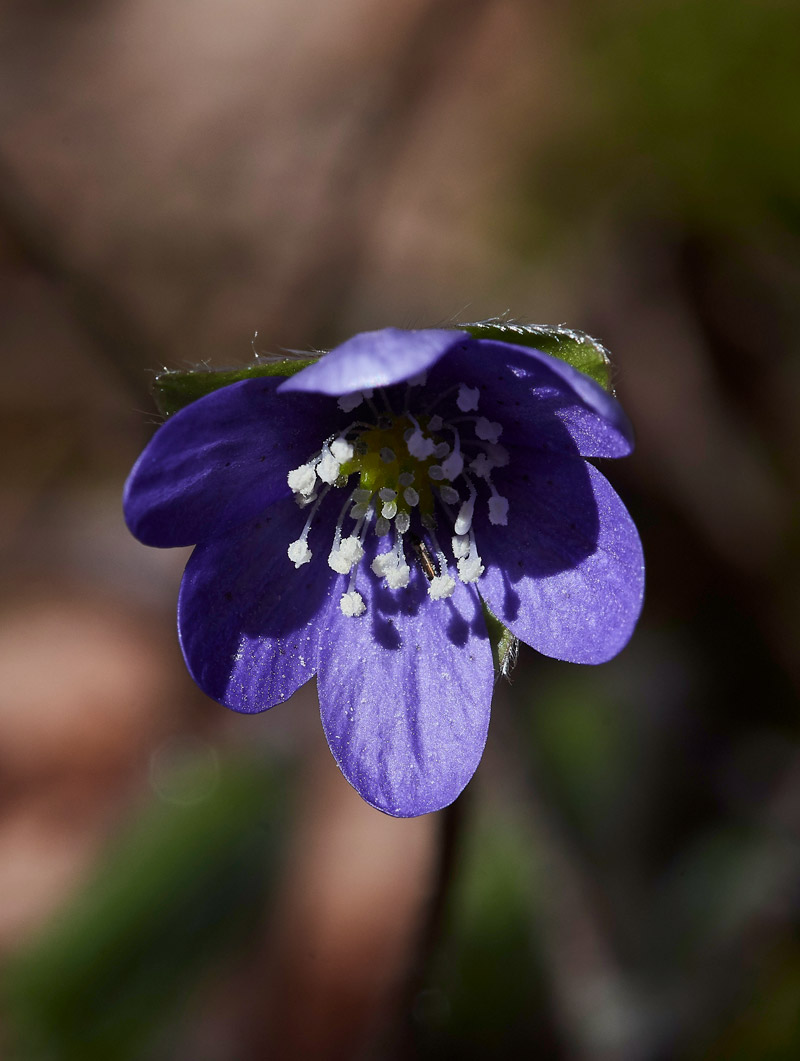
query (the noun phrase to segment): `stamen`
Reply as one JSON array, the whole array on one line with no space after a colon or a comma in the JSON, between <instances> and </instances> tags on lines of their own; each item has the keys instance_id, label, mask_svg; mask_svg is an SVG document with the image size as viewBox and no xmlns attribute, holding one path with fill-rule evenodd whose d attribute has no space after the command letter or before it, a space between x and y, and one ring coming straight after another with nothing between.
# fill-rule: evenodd
<instances>
[{"instance_id":1,"label":"stamen","mask_svg":"<svg viewBox=\"0 0 800 1061\"><path fill-rule=\"evenodd\" d=\"M423 434L420 425L409 412L408 417L414 425L414 429L406 440L407 447L410 454L420 460L424 460L431 456L435 448L435 444L430 438L426 438Z\"/></svg>"},{"instance_id":2,"label":"stamen","mask_svg":"<svg viewBox=\"0 0 800 1061\"><path fill-rule=\"evenodd\" d=\"M338 546L331 551L328 558L328 564L336 573L347 574L362 559L364 551L358 538L352 535L341 540Z\"/></svg>"},{"instance_id":3,"label":"stamen","mask_svg":"<svg viewBox=\"0 0 800 1061\"><path fill-rule=\"evenodd\" d=\"M474 509L474 504L477 496L477 492L471 481L467 479L469 491L469 497L462 503L454 525L454 530L457 535L464 535L468 532L472 524Z\"/></svg>"},{"instance_id":4,"label":"stamen","mask_svg":"<svg viewBox=\"0 0 800 1061\"><path fill-rule=\"evenodd\" d=\"M462 383L459 387L458 397L456 403L461 412L477 411L480 392L478 388L471 388Z\"/></svg>"},{"instance_id":5,"label":"stamen","mask_svg":"<svg viewBox=\"0 0 800 1061\"><path fill-rule=\"evenodd\" d=\"M288 557L293 563L296 569L309 562L312 558L312 554L305 539L302 538L289 544L287 551Z\"/></svg>"},{"instance_id":6,"label":"stamen","mask_svg":"<svg viewBox=\"0 0 800 1061\"><path fill-rule=\"evenodd\" d=\"M361 615L365 612L366 608L363 598L357 590L352 590L343 594L340 601L340 608L343 614L348 617L356 617Z\"/></svg>"},{"instance_id":7,"label":"stamen","mask_svg":"<svg viewBox=\"0 0 800 1061\"><path fill-rule=\"evenodd\" d=\"M391 589L407 588L410 580L410 568L406 563L393 568L389 568L386 573L387 586Z\"/></svg>"},{"instance_id":8,"label":"stamen","mask_svg":"<svg viewBox=\"0 0 800 1061\"><path fill-rule=\"evenodd\" d=\"M352 503L352 493L341 509L336 523L333 542L328 558L328 564L336 573L346 574L361 558L363 551L357 538L351 536L342 541L341 532L343 523L348 507ZM356 534L361 527L358 523L355 528Z\"/></svg>"},{"instance_id":9,"label":"stamen","mask_svg":"<svg viewBox=\"0 0 800 1061\"><path fill-rule=\"evenodd\" d=\"M478 438L489 442L493 444L497 442L503 430L502 425L497 422L492 422L484 417L479 417L475 426L475 431Z\"/></svg>"},{"instance_id":10,"label":"stamen","mask_svg":"<svg viewBox=\"0 0 800 1061\"><path fill-rule=\"evenodd\" d=\"M460 436L457 428L453 426L451 429L454 435L454 445L453 452L442 463L442 469L446 478L452 481L460 476L463 470L464 465L464 461L460 451Z\"/></svg>"},{"instance_id":11,"label":"stamen","mask_svg":"<svg viewBox=\"0 0 800 1061\"><path fill-rule=\"evenodd\" d=\"M453 595L455 588L455 580L448 574L435 576L428 586L428 595L434 600L438 600L448 598Z\"/></svg>"},{"instance_id":12,"label":"stamen","mask_svg":"<svg viewBox=\"0 0 800 1061\"><path fill-rule=\"evenodd\" d=\"M316 470L314 464L310 462L290 471L287 476L287 482L290 489L295 493L299 493L307 498L312 494L316 484Z\"/></svg>"},{"instance_id":13,"label":"stamen","mask_svg":"<svg viewBox=\"0 0 800 1061\"><path fill-rule=\"evenodd\" d=\"M494 466L493 462L489 458L486 453L480 453L470 464L471 471L480 478L488 479L489 476Z\"/></svg>"},{"instance_id":14,"label":"stamen","mask_svg":"<svg viewBox=\"0 0 800 1061\"><path fill-rule=\"evenodd\" d=\"M324 498L330 488L326 486L315 502L312 509L307 518L299 538L288 546L287 554L297 568L310 560L312 555L307 545L307 538L314 518Z\"/></svg>"},{"instance_id":15,"label":"stamen","mask_svg":"<svg viewBox=\"0 0 800 1061\"><path fill-rule=\"evenodd\" d=\"M340 468L339 462L326 445L323 450L323 454L317 465L317 474L322 482L333 484L339 476Z\"/></svg>"},{"instance_id":16,"label":"stamen","mask_svg":"<svg viewBox=\"0 0 800 1061\"><path fill-rule=\"evenodd\" d=\"M428 588L428 595L435 600L449 598L454 593L456 582L448 572L446 559L433 530L429 528L429 532L434 548L435 555L439 566L439 574L430 581Z\"/></svg>"},{"instance_id":17,"label":"stamen","mask_svg":"<svg viewBox=\"0 0 800 1061\"><path fill-rule=\"evenodd\" d=\"M385 578L389 588L396 589L407 587L410 579L410 567L406 564L402 541L403 532L398 529L393 550L377 555L371 565L371 570L379 577Z\"/></svg>"},{"instance_id":18,"label":"stamen","mask_svg":"<svg viewBox=\"0 0 800 1061\"><path fill-rule=\"evenodd\" d=\"M403 542L415 523L432 546L430 554L425 546L422 562L431 600L452 597L459 579L466 584L478 582L485 569L476 544L473 523L480 479L489 488L488 513L490 524L507 526L509 502L496 491L491 479L492 470L509 464L509 451L498 443L504 427L476 413L481 397L480 389L461 382L439 394L418 419L407 409L413 389L426 385L425 372L407 381L403 394L404 411L397 416L384 389L359 391L338 398L339 409L348 412L365 402L376 418L372 424L359 419L323 441L319 454L287 473L287 483L299 505L313 506L300 538L288 545L287 555L297 569L313 558L307 541L312 522L327 491L352 475L361 480L357 489L343 492L349 495L338 515L327 565L338 574L349 574L349 583L339 602L343 614L356 617L367 611L363 596L355 589L356 573L365 552L366 536L374 524L375 535L381 539L394 531L394 545L389 551L373 557L371 573L394 591L409 586L411 574ZM450 569L434 533L439 521L448 528L456 571ZM447 397L453 417L436 414L433 407ZM420 462L415 471L401 469L409 463L406 453ZM343 522L348 517L354 522L350 534L343 532ZM457 425L468 422L471 429L462 438ZM452 441L442 441L442 428L453 433ZM439 502L439 514L431 501Z\"/></svg>"},{"instance_id":19,"label":"stamen","mask_svg":"<svg viewBox=\"0 0 800 1061\"><path fill-rule=\"evenodd\" d=\"M333 456L339 463L344 463L351 459L354 455L354 448L352 444L340 436L330 444L330 449Z\"/></svg>"},{"instance_id":20,"label":"stamen","mask_svg":"<svg viewBox=\"0 0 800 1061\"><path fill-rule=\"evenodd\" d=\"M454 535L451 542L454 558L458 560L464 558L468 555L470 547L470 541L468 535Z\"/></svg>"},{"instance_id":21,"label":"stamen","mask_svg":"<svg viewBox=\"0 0 800 1061\"><path fill-rule=\"evenodd\" d=\"M492 524L506 526L508 521L508 512L509 504L508 500L497 493L492 485L493 496L489 500L489 519Z\"/></svg>"},{"instance_id":22,"label":"stamen","mask_svg":"<svg viewBox=\"0 0 800 1061\"><path fill-rule=\"evenodd\" d=\"M485 569L481 559L477 552L477 548L473 530L470 528L468 540L468 556L459 558L457 564L459 576L462 582L467 583L477 582Z\"/></svg>"}]
</instances>

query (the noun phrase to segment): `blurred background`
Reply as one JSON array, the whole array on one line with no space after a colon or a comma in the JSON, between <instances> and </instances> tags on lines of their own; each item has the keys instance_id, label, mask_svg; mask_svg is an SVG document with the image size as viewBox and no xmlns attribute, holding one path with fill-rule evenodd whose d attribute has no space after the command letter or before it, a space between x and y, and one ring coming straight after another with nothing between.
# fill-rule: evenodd
<instances>
[{"instance_id":1,"label":"blurred background","mask_svg":"<svg viewBox=\"0 0 800 1061\"><path fill-rule=\"evenodd\" d=\"M800 558L796 509L800 442L800 89L797 70L800 8L785 0L279 0L6 0L0 18L0 429L2 436L0 547L0 1004L4 1057L22 1060L249 1061L260 1058L792 1059L800 1056ZM613 351L617 392L639 433L634 457L603 466L642 529L649 576L645 615L621 657L597 669L556 663L524 649L512 682L498 685L485 761L453 811L397 822L366 807L339 775L324 743L313 684L263 716L238 717L203 697L185 673L175 634L176 593L187 552L147 550L128 536L119 512L123 480L158 421L148 387L157 369L245 364L257 352L332 346L360 329L443 325L503 314L590 331Z\"/></svg>"}]
</instances>

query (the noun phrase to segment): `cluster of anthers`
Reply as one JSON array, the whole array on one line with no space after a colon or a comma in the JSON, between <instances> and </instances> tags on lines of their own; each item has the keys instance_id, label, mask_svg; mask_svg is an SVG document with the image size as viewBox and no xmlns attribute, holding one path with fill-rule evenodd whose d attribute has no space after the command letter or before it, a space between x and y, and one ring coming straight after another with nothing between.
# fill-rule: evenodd
<instances>
[{"instance_id":1,"label":"cluster of anthers","mask_svg":"<svg viewBox=\"0 0 800 1061\"><path fill-rule=\"evenodd\" d=\"M477 414L480 390L462 383L438 396L416 416L408 408L413 389L425 386L425 373L407 382L403 411L395 412L384 389L359 391L337 399L340 409L347 414L365 404L375 421L357 420L324 442L319 453L287 474L288 484L300 506L312 506L299 538L288 546L288 556L297 569L311 560L309 534L322 502L333 488L348 491L337 520L327 564L337 573L351 575L339 605L346 616L360 616L367 608L356 586L356 576L370 528L378 538L391 538L390 548L374 557L370 570L393 590L407 587L411 576L406 553L407 542L428 581L428 595L436 601L452 596L456 585L436 532L441 520L450 528L450 545L458 576L463 583L475 583L485 571L474 535L473 520L479 489L488 490L488 519L494 525L507 525L508 501L498 493L490 477L493 469L509 464L509 453L499 442L503 426ZM456 412L445 420L435 409L445 399L455 397ZM358 475L358 485L353 488L352 476ZM354 524L346 533L346 520Z\"/></svg>"}]
</instances>

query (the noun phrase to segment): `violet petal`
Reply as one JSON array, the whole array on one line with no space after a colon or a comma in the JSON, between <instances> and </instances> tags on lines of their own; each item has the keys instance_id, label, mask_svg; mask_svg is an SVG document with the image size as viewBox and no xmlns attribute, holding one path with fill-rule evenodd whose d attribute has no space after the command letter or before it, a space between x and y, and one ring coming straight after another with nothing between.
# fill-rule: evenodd
<instances>
[{"instance_id":1,"label":"violet petal","mask_svg":"<svg viewBox=\"0 0 800 1061\"><path fill-rule=\"evenodd\" d=\"M445 807L459 795L477 768L486 740L493 684L491 651L481 609L474 590L458 583L454 595L445 601L431 601L427 596L427 582L418 568L413 567L410 587L392 592L365 574L355 583L367 606L365 615L347 618L333 605L321 640L318 682L323 725L331 750L345 777L368 803L393 816L413 816Z\"/></svg>"},{"instance_id":2,"label":"violet petal","mask_svg":"<svg viewBox=\"0 0 800 1061\"><path fill-rule=\"evenodd\" d=\"M633 430L624 411L617 401L595 382L571 366L541 351L499 342L473 340L455 349L437 367L430 381L445 390L461 382L480 389L479 413L504 424L503 444L518 444L554 452L577 452L586 457L623 457L633 450Z\"/></svg>"},{"instance_id":3,"label":"violet petal","mask_svg":"<svg viewBox=\"0 0 800 1061\"><path fill-rule=\"evenodd\" d=\"M334 425L336 410L323 399L275 394L280 380L272 377L242 381L212 392L174 414L157 431L137 461L126 483L123 502L125 517L131 532L145 544L161 547L185 546L216 536L256 515L275 501L290 494L286 477L289 470L308 459Z\"/></svg>"},{"instance_id":4,"label":"violet petal","mask_svg":"<svg viewBox=\"0 0 800 1061\"><path fill-rule=\"evenodd\" d=\"M190 558L182 581L178 610L179 635L187 666L196 683L212 698L240 712L258 712L283 701L316 673L318 630L334 580L327 563L329 542L321 543L309 563L296 570L286 555L287 545L300 534L305 516L291 500L277 503L255 521L251 521L221 538L199 545ZM326 520L335 515L331 511L320 513Z\"/></svg>"},{"instance_id":5,"label":"violet petal","mask_svg":"<svg viewBox=\"0 0 800 1061\"><path fill-rule=\"evenodd\" d=\"M642 550L637 531L627 511L607 480L592 466L580 461L532 453L521 476L516 454L514 475L509 467L493 475L497 490L509 500L508 526L491 525L485 513L476 514L478 540L486 569L478 587L492 612L523 641L545 655L572 662L596 664L614 657L628 642L642 607L644 576Z\"/></svg>"},{"instance_id":6,"label":"violet petal","mask_svg":"<svg viewBox=\"0 0 800 1061\"><path fill-rule=\"evenodd\" d=\"M358 334L283 382L279 388L282 393L300 391L339 396L366 389L389 386L406 380L430 368L455 346L468 338L463 331L430 329L414 331L387 328L382 330Z\"/></svg>"}]
</instances>

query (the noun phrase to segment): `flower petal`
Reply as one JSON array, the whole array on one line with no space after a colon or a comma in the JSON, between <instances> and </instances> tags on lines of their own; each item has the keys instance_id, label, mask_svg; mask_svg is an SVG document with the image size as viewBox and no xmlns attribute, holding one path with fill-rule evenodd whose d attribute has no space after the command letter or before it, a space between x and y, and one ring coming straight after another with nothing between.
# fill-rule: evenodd
<instances>
[{"instance_id":1,"label":"flower petal","mask_svg":"<svg viewBox=\"0 0 800 1061\"><path fill-rule=\"evenodd\" d=\"M427 582L416 567L408 588L393 593L364 573L356 583L368 606L364 615L350 619L333 607L321 643L318 682L323 724L330 748L345 777L368 803L393 816L406 817L441 809L457 797L475 772L485 744L493 685L491 649L476 593L461 584L447 601L431 601L427 596Z\"/></svg>"},{"instance_id":2,"label":"flower petal","mask_svg":"<svg viewBox=\"0 0 800 1061\"><path fill-rule=\"evenodd\" d=\"M430 329L413 331L387 328L382 330L358 334L281 384L280 391L304 391L339 396L361 390L387 386L404 381L430 368L457 344L468 338L463 331Z\"/></svg>"},{"instance_id":3,"label":"flower petal","mask_svg":"<svg viewBox=\"0 0 800 1061\"><path fill-rule=\"evenodd\" d=\"M123 502L126 521L133 534L145 544L162 547L184 546L214 537L247 520L290 493L286 479L289 470L308 459L333 427L336 410L327 401L306 396L276 395L279 378L249 379L214 391L176 413L160 427L138 459L126 483Z\"/></svg>"},{"instance_id":4,"label":"flower petal","mask_svg":"<svg viewBox=\"0 0 800 1061\"><path fill-rule=\"evenodd\" d=\"M288 543L299 535L305 516L291 499L274 505L257 520L248 522L223 538L198 545L190 558L183 577L178 606L178 622L181 644L189 671L199 686L212 698L239 712L258 712L282 702L315 674L317 663L318 628L333 582L333 574L327 566L328 548L315 549L311 562L295 570L286 553ZM320 512L320 518L330 520L333 512Z\"/></svg>"},{"instance_id":5,"label":"flower petal","mask_svg":"<svg viewBox=\"0 0 800 1061\"><path fill-rule=\"evenodd\" d=\"M633 450L633 429L624 411L617 401L595 382L563 361L537 350L503 342L473 340L453 350L437 367L428 384L446 390L461 382L480 388L479 413L504 425L504 441L556 452L578 452L585 457L623 457Z\"/></svg>"},{"instance_id":6,"label":"flower petal","mask_svg":"<svg viewBox=\"0 0 800 1061\"><path fill-rule=\"evenodd\" d=\"M643 555L639 538L629 514L607 480L590 464L549 455L529 453L526 470L520 478L519 453L510 467L493 476L500 493L509 498L508 526L492 526L483 511L476 520L479 545L487 568L478 586L492 612L521 640L546 655L576 663L600 664L616 655L628 642L642 607L644 583Z\"/></svg>"}]
</instances>

